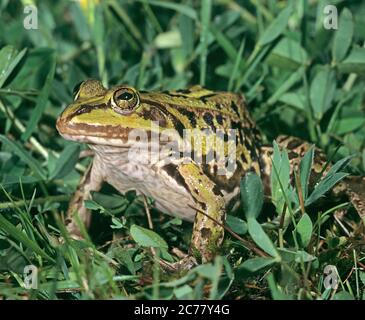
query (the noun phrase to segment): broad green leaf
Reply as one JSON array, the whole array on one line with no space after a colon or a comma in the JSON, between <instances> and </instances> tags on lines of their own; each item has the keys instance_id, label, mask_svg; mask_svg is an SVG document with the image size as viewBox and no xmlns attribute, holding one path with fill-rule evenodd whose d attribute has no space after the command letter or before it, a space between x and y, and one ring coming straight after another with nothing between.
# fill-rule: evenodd
<instances>
[{"instance_id":1,"label":"broad green leaf","mask_svg":"<svg viewBox=\"0 0 365 320\"><path fill-rule=\"evenodd\" d=\"M130 231L132 237L140 246L149 247L154 247L163 249L167 249L169 247L168 246L164 239L161 238L158 234L151 230L138 226L134 224L134 225L131 226Z\"/></svg>"},{"instance_id":2,"label":"broad green leaf","mask_svg":"<svg viewBox=\"0 0 365 320\"><path fill-rule=\"evenodd\" d=\"M3 180L1 183L3 187L6 187L15 184L19 184L19 174L18 176L12 175L5 175L7 174L3 175ZM33 184L33 183L41 181L42 180L33 176L27 176L27 175L21 177L21 183L24 184Z\"/></svg>"},{"instance_id":3,"label":"broad green leaf","mask_svg":"<svg viewBox=\"0 0 365 320\"><path fill-rule=\"evenodd\" d=\"M209 279L213 281L216 275L217 268L216 267L216 266L211 263L206 264L200 265L194 269L195 272L201 276Z\"/></svg>"},{"instance_id":4,"label":"broad green leaf","mask_svg":"<svg viewBox=\"0 0 365 320\"><path fill-rule=\"evenodd\" d=\"M310 99L314 114L316 119L320 120L326 111L332 106L332 102L335 94L336 86L335 72L328 66L327 66L318 70L311 83L310 90Z\"/></svg>"},{"instance_id":5,"label":"broad green leaf","mask_svg":"<svg viewBox=\"0 0 365 320\"><path fill-rule=\"evenodd\" d=\"M11 140L6 137L7 136L0 135L0 141L8 145L16 155L24 161L34 172L37 176L43 180L47 179L46 178L46 175L43 169L37 161L37 160L32 157L24 148L20 143Z\"/></svg>"},{"instance_id":6,"label":"broad green leaf","mask_svg":"<svg viewBox=\"0 0 365 320\"><path fill-rule=\"evenodd\" d=\"M267 253L272 256L276 258L276 261L280 260L280 256L274 245L261 226L254 218L250 218L249 220L248 218L248 231L251 237L256 244Z\"/></svg>"},{"instance_id":7,"label":"broad green leaf","mask_svg":"<svg viewBox=\"0 0 365 320\"><path fill-rule=\"evenodd\" d=\"M244 213L247 219L252 218L257 218L261 211L263 204L264 195L262 182L260 177L254 173L247 173L241 181L240 185L241 197L242 204L244 211Z\"/></svg>"},{"instance_id":8,"label":"broad green leaf","mask_svg":"<svg viewBox=\"0 0 365 320\"><path fill-rule=\"evenodd\" d=\"M278 100L279 101L286 104L290 106L292 106L299 110L303 111L306 109L305 100L306 99L304 95L298 92L286 92L279 97Z\"/></svg>"},{"instance_id":9,"label":"broad green leaf","mask_svg":"<svg viewBox=\"0 0 365 320\"><path fill-rule=\"evenodd\" d=\"M332 55L334 62L338 62L342 60L345 56L351 44L354 30L354 26L352 14L350 10L346 8L344 8L340 16L338 29L335 33L334 40L332 48Z\"/></svg>"},{"instance_id":10,"label":"broad green leaf","mask_svg":"<svg viewBox=\"0 0 365 320\"><path fill-rule=\"evenodd\" d=\"M280 13L265 30L263 33L260 37L258 43L258 45L263 46L271 42L277 38L278 36L282 34L286 27L292 12L292 8L289 4L289 6L280 12Z\"/></svg>"},{"instance_id":11,"label":"broad green leaf","mask_svg":"<svg viewBox=\"0 0 365 320\"><path fill-rule=\"evenodd\" d=\"M117 194L106 194L99 192L91 192L92 196L92 199L103 207L107 209L115 209L120 212L127 206L129 202L128 201L124 196Z\"/></svg>"},{"instance_id":12,"label":"broad green leaf","mask_svg":"<svg viewBox=\"0 0 365 320\"><path fill-rule=\"evenodd\" d=\"M182 39L179 30L175 29L176 30L170 30L166 32L158 34L154 41L156 48L163 49L180 47L182 44Z\"/></svg>"},{"instance_id":13,"label":"broad green leaf","mask_svg":"<svg viewBox=\"0 0 365 320\"><path fill-rule=\"evenodd\" d=\"M202 277L207 278L212 282L210 292L209 299L221 299L227 291L231 285L234 279L234 274L231 267L229 263L225 257L217 256L214 261L214 263L209 263L198 266L192 270L190 274L194 272L195 273ZM175 283L179 283L178 279Z\"/></svg>"},{"instance_id":14,"label":"broad green leaf","mask_svg":"<svg viewBox=\"0 0 365 320\"><path fill-rule=\"evenodd\" d=\"M305 251L300 250L296 252L295 258L295 262L299 263L304 262L311 262L316 260L318 258L310 254Z\"/></svg>"},{"instance_id":15,"label":"broad green leaf","mask_svg":"<svg viewBox=\"0 0 365 320\"><path fill-rule=\"evenodd\" d=\"M303 248L307 247L311 239L313 228L313 224L308 214L304 214L299 221L296 227L296 231L299 237L299 239L300 243Z\"/></svg>"},{"instance_id":16,"label":"broad green leaf","mask_svg":"<svg viewBox=\"0 0 365 320\"><path fill-rule=\"evenodd\" d=\"M303 197L304 202L305 201L307 197L308 193L309 177L310 179L312 164L313 166L314 150L314 146L312 146L305 154L301 160L300 163L300 180Z\"/></svg>"},{"instance_id":17,"label":"broad green leaf","mask_svg":"<svg viewBox=\"0 0 365 320\"><path fill-rule=\"evenodd\" d=\"M112 224L109 226L113 229L121 229L125 227L124 224L121 223L120 220L114 217L112 217Z\"/></svg>"},{"instance_id":18,"label":"broad green leaf","mask_svg":"<svg viewBox=\"0 0 365 320\"><path fill-rule=\"evenodd\" d=\"M268 287L269 285L270 290L273 300L292 300L293 298L292 296L284 293L283 292L279 285L276 282L274 276L272 272L270 272L266 278L268 282Z\"/></svg>"},{"instance_id":19,"label":"broad green leaf","mask_svg":"<svg viewBox=\"0 0 365 320\"><path fill-rule=\"evenodd\" d=\"M322 179L320 182L315 188L313 192L310 195L305 202L305 206L308 206L316 201L323 196L340 181L344 178L349 175L348 173L344 173L340 172L341 173L336 173L327 178Z\"/></svg>"},{"instance_id":20,"label":"broad green leaf","mask_svg":"<svg viewBox=\"0 0 365 320\"><path fill-rule=\"evenodd\" d=\"M349 164L353 157L354 156L350 155L338 161L331 167L326 176L326 177L330 177L331 175L340 171L347 167L348 163Z\"/></svg>"},{"instance_id":21,"label":"broad green leaf","mask_svg":"<svg viewBox=\"0 0 365 320\"><path fill-rule=\"evenodd\" d=\"M23 49L22 51L18 53L16 49L11 46L4 46L0 51L0 88L2 87L9 76L24 56L27 50L28 49Z\"/></svg>"},{"instance_id":22,"label":"broad green leaf","mask_svg":"<svg viewBox=\"0 0 365 320\"><path fill-rule=\"evenodd\" d=\"M274 151L272 161L273 166L275 166L278 176L275 174L274 170L272 170L271 181L271 187L272 191L280 188L280 184L279 182L280 180L281 184L284 188L284 189L289 185L290 179L290 167L289 158L286 150L280 151L279 146L275 140L273 144Z\"/></svg>"},{"instance_id":23,"label":"broad green leaf","mask_svg":"<svg viewBox=\"0 0 365 320\"><path fill-rule=\"evenodd\" d=\"M53 171L51 172L49 176L49 180L58 179L62 178L68 174L73 170L76 163L78 162L80 149L80 145L78 144L70 144L66 146L66 147L61 153L59 158L58 158Z\"/></svg>"},{"instance_id":24,"label":"broad green leaf","mask_svg":"<svg viewBox=\"0 0 365 320\"><path fill-rule=\"evenodd\" d=\"M224 270L224 271L219 280L217 291L215 298L221 300L226 295L232 284L235 278L235 274L232 267L230 263L226 257L223 257L222 259Z\"/></svg>"},{"instance_id":25,"label":"broad green leaf","mask_svg":"<svg viewBox=\"0 0 365 320\"><path fill-rule=\"evenodd\" d=\"M170 255L167 249L163 248L161 248L159 252L160 253L160 257L164 260L172 263L174 262L174 258Z\"/></svg>"},{"instance_id":26,"label":"broad green leaf","mask_svg":"<svg viewBox=\"0 0 365 320\"><path fill-rule=\"evenodd\" d=\"M193 295L193 289L188 285L186 284L182 286L174 289L174 294L176 298L176 299L180 300L181 299L192 299Z\"/></svg>"},{"instance_id":27,"label":"broad green leaf","mask_svg":"<svg viewBox=\"0 0 365 320\"><path fill-rule=\"evenodd\" d=\"M359 273L359 277L361 281L363 284L364 286L365 284L365 271L363 271Z\"/></svg>"},{"instance_id":28,"label":"broad green leaf","mask_svg":"<svg viewBox=\"0 0 365 320\"><path fill-rule=\"evenodd\" d=\"M53 258L48 255L45 251L41 249L37 243L29 238L24 232L17 228L11 223L2 215L0 213L0 228L12 237L20 242L25 246L32 250L36 253L40 255L42 257L52 262L55 262Z\"/></svg>"},{"instance_id":29,"label":"broad green leaf","mask_svg":"<svg viewBox=\"0 0 365 320\"><path fill-rule=\"evenodd\" d=\"M274 258L258 257L259 258L254 258L244 261L239 267L239 269L244 269L248 271L253 273L259 271L259 270L267 267L277 262L278 261Z\"/></svg>"},{"instance_id":30,"label":"broad green leaf","mask_svg":"<svg viewBox=\"0 0 365 320\"><path fill-rule=\"evenodd\" d=\"M315 256L311 255L305 251L301 250L295 251L287 250L289 249L278 248L278 251L280 255L282 258L282 260L289 263L294 261L299 263L302 262L309 262L313 261L317 259Z\"/></svg>"},{"instance_id":31,"label":"broad green leaf","mask_svg":"<svg viewBox=\"0 0 365 320\"><path fill-rule=\"evenodd\" d=\"M339 291L341 292L337 292L333 297L332 300L355 300L355 299L349 292L345 291Z\"/></svg>"},{"instance_id":32,"label":"broad green leaf","mask_svg":"<svg viewBox=\"0 0 365 320\"><path fill-rule=\"evenodd\" d=\"M358 129L363 128L365 123L365 119L361 117L348 117L350 118L337 119L332 130L337 134L335 135L344 135L344 134L356 131Z\"/></svg>"},{"instance_id":33,"label":"broad green leaf","mask_svg":"<svg viewBox=\"0 0 365 320\"><path fill-rule=\"evenodd\" d=\"M301 81L301 80L303 76L304 70L303 66L296 71L291 74L278 88L272 96L267 100L268 105L272 105L276 103L279 98L299 81Z\"/></svg>"},{"instance_id":34,"label":"broad green leaf","mask_svg":"<svg viewBox=\"0 0 365 320\"><path fill-rule=\"evenodd\" d=\"M126 266L130 273L134 275L136 274L136 270L135 265L132 259L132 254L130 251L130 250L123 249L121 250L115 250L115 252L113 252L114 258L116 259L125 266Z\"/></svg>"},{"instance_id":35,"label":"broad green leaf","mask_svg":"<svg viewBox=\"0 0 365 320\"><path fill-rule=\"evenodd\" d=\"M364 75L365 73L365 48L360 47L356 47L352 49L352 50L345 60L342 61L338 66L338 67L341 72L348 73L354 73Z\"/></svg>"},{"instance_id":36,"label":"broad green leaf","mask_svg":"<svg viewBox=\"0 0 365 320\"><path fill-rule=\"evenodd\" d=\"M268 63L271 65L276 66L282 69L296 70L300 66L305 64L308 58L308 56L306 52L297 41L295 41L289 38L284 38L278 43L270 53L266 61Z\"/></svg>"},{"instance_id":37,"label":"broad green leaf","mask_svg":"<svg viewBox=\"0 0 365 320\"><path fill-rule=\"evenodd\" d=\"M294 189L290 187L290 165L287 151L285 149L281 152L277 143L274 140L273 145L274 150L272 160L272 166L273 168L271 174L271 190L272 202L275 206L278 214L282 214L286 202L286 198L290 201L295 202L294 195Z\"/></svg>"},{"instance_id":38,"label":"broad green leaf","mask_svg":"<svg viewBox=\"0 0 365 320\"><path fill-rule=\"evenodd\" d=\"M227 215L226 223L229 228L234 232L238 234L243 235L247 233L247 223L243 220L237 217L231 215Z\"/></svg>"}]
</instances>

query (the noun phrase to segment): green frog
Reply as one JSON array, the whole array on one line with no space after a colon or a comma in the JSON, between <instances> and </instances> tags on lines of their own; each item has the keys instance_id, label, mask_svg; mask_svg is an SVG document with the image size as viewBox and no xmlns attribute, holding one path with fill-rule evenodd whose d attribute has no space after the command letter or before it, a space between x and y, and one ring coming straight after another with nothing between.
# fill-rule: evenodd
<instances>
[{"instance_id":1,"label":"green frog","mask_svg":"<svg viewBox=\"0 0 365 320\"><path fill-rule=\"evenodd\" d=\"M272 147L263 145L260 133L249 114L244 97L239 94L228 92L216 92L197 86L182 90L155 92L139 91L130 86L120 85L107 89L97 80L92 79L83 82L76 93L74 102L65 109L57 120L57 130L66 139L88 144L94 153L92 164L82 178L79 186L70 204L69 211L70 218L67 228L74 235L81 235L72 215L77 211L86 227L90 225L90 211L84 207L84 201L90 198L91 191L99 191L104 181L122 193L132 189L141 195L152 197L155 201L156 208L163 212L193 223L190 257L194 257L194 263L211 261L218 252L224 236L224 224L227 210L235 206L239 201L239 187L242 177L249 172L254 172L263 178L266 194L270 196L270 184ZM362 215L365 211L364 202L363 179L359 178L354 182L343 182L342 190L352 199L355 206ZM288 149L291 162L295 165L311 145L298 139L289 137L280 137L277 142ZM315 171L320 172L325 162L323 154L317 149Z\"/></svg>"}]
</instances>

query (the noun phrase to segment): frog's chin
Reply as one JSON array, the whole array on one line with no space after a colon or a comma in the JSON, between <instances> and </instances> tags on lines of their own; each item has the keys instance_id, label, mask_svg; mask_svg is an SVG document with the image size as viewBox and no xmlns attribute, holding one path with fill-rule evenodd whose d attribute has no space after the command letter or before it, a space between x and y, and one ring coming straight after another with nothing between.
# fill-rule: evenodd
<instances>
[{"instance_id":1,"label":"frog's chin","mask_svg":"<svg viewBox=\"0 0 365 320\"><path fill-rule=\"evenodd\" d=\"M117 147L124 148L131 148L133 145L133 143L123 139L115 138L107 138L95 136L86 135L78 134L79 135L74 134L60 133L63 138L67 140L94 145L100 145Z\"/></svg>"}]
</instances>

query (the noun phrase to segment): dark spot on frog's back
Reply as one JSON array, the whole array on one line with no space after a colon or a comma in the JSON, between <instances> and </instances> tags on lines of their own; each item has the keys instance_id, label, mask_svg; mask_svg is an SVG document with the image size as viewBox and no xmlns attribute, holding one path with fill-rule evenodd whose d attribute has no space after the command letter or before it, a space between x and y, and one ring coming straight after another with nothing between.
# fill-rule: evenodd
<instances>
[{"instance_id":1,"label":"dark spot on frog's back","mask_svg":"<svg viewBox=\"0 0 365 320\"><path fill-rule=\"evenodd\" d=\"M223 118L221 114L217 114L216 116L216 120L219 125L223 125Z\"/></svg>"},{"instance_id":2,"label":"dark spot on frog's back","mask_svg":"<svg viewBox=\"0 0 365 320\"><path fill-rule=\"evenodd\" d=\"M170 113L170 117L172 120L174 127L177 131L180 137L183 138L184 132L185 128L186 129L180 120L176 117L171 114Z\"/></svg>"},{"instance_id":3,"label":"dark spot on frog's back","mask_svg":"<svg viewBox=\"0 0 365 320\"><path fill-rule=\"evenodd\" d=\"M152 106L156 108L159 113L165 118L169 118L173 124L175 129L176 129L180 136L181 137L183 137L183 133L185 128L181 121L175 116L171 113L168 113L165 108L165 106L155 101L146 99L141 99L141 103L145 103Z\"/></svg>"},{"instance_id":4,"label":"dark spot on frog's back","mask_svg":"<svg viewBox=\"0 0 365 320\"><path fill-rule=\"evenodd\" d=\"M205 95L199 97L199 101L200 100L205 103L206 103L209 98L212 97L216 96L216 93L214 93Z\"/></svg>"},{"instance_id":5,"label":"dark spot on frog's back","mask_svg":"<svg viewBox=\"0 0 365 320\"><path fill-rule=\"evenodd\" d=\"M303 142L299 139L294 138L290 139L290 137L288 138L289 142L287 145L287 149L295 149L299 147Z\"/></svg>"},{"instance_id":6,"label":"dark spot on frog's back","mask_svg":"<svg viewBox=\"0 0 365 320\"><path fill-rule=\"evenodd\" d=\"M298 153L297 153L294 151L289 151L288 156L289 159L295 159L299 157Z\"/></svg>"},{"instance_id":7,"label":"dark spot on frog's back","mask_svg":"<svg viewBox=\"0 0 365 320\"><path fill-rule=\"evenodd\" d=\"M191 90L187 89L180 89L176 90L176 92L184 94L188 94L191 93Z\"/></svg>"},{"instance_id":8,"label":"dark spot on frog's back","mask_svg":"<svg viewBox=\"0 0 365 320\"><path fill-rule=\"evenodd\" d=\"M165 116L159 109L155 108L151 108L151 109L142 110L141 115L142 118L146 120L149 120L157 122L160 126L165 127L166 125L166 120Z\"/></svg>"},{"instance_id":9,"label":"dark spot on frog's back","mask_svg":"<svg viewBox=\"0 0 365 320\"><path fill-rule=\"evenodd\" d=\"M178 108L178 110L180 113L188 118L192 127L195 128L197 123L196 120L196 114L192 111L182 108Z\"/></svg>"},{"instance_id":10,"label":"dark spot on frog's back","mask_svg":"<svg viewBox=\"0 0 365 320\"><path fill-rule=\"evenodd\" d=\"M239 108L238 108L237 104L233 101L231 101L231 105L232 111L233 109L235 113L239 116L240 116Z\"/></svg>"},{"instance_id":11,"label":"dark spot on frog's back","mask_svg":"<svg viewBox=\"0 0 365 320\"><path fill-rule=\"evenodd\" d=\"M190 97L188 96L183 94L175 93L167 91L163 91L163 93L167 94L168 96L181 98L185 98L186 99Z\"/></svg>"},{"instance_id":12,"label":"dark spot on frog's back","mask_svg":"<svg viewBox=\"0 0 365 320\"><path fill-rule=\"evenodd\" d=\"M210 112L205 112L203 116L203 118L205 122L211 129L215 130L215 128L213 120L214 117L213 116Z\"/></svg>"},{"instance_id":13,"label":"dark spot on frog's back","mask_svg":"<svg viewBox=\"0 0 365 320\"><path fill-rule=\"evenodd\" d=\"M208 228L202 228L201 230L201 234L202 238L207 239L209 239L212 233L212 231Z\"/></svg>"}]
</instances>

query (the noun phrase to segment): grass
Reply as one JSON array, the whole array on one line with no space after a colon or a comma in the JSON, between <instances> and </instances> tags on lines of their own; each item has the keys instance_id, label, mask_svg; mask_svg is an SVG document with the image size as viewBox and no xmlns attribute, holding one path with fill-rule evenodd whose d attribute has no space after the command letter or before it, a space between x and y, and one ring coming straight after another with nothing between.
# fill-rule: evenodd
<instances>
[{"instance_id":1,"label":"grass","mask_svg":"<svg viewBox=\"0 0 365 320\"><path fill-rule=\"evenodd\" d=\"M359 227L362 222L347 202L329 200L325 207L315 206L337 179L345 176L344 167L352 156L347 172L363 175L365 169L364 154L365 120L363 104L365 61L364 37L365 5L362 1L332 1L339 11L339 30L328 30L323 27L325 1L259 1L205 0L199 5L194 1L82 1L82 8L74 1L47 1L34 1L38 9L38 30L25 30L23 7L28 1L2 1L0 5L0 163L0 297L7 299L106 299L114 298L159 299L364 299L365 270L364 236ZM232 232L228 232L220 255L210 264L201 265L184 274L171 274L162 272L150 250L151 245L158 255L169 261L173 247L187 252L192 226L153 210L153 199L148 199L154 230L149 230L143 199L130 192L123 196L107 187L86 203L103 227L86 234L83 241L71 240L64 227L63 213L90 159L79 159L78 154L86 147L63 140L56 132L55 119L72 98L73 86L88 78L100 78L105 85L127 83L140 89L155 90L182 88L199 83L215 90L230 90L244 93L253 116L262 130L264 141L270 143L280 134L288 134L310 141L323 149L339 166L312 190L307 190L312 150L303 159L296 183L290 181L286 150L276 149L274 156L272 205L262 205L262 182L257 176L247 175L241 184L242 208L229 215L227 225ZM38 271L37 288L28 288L30 273L23 274L26 265L35 265ZM341 220L336 213L340 209L348 212ZM330 287L335 281L338 289Z\"/></svg>"}]
</instances>

